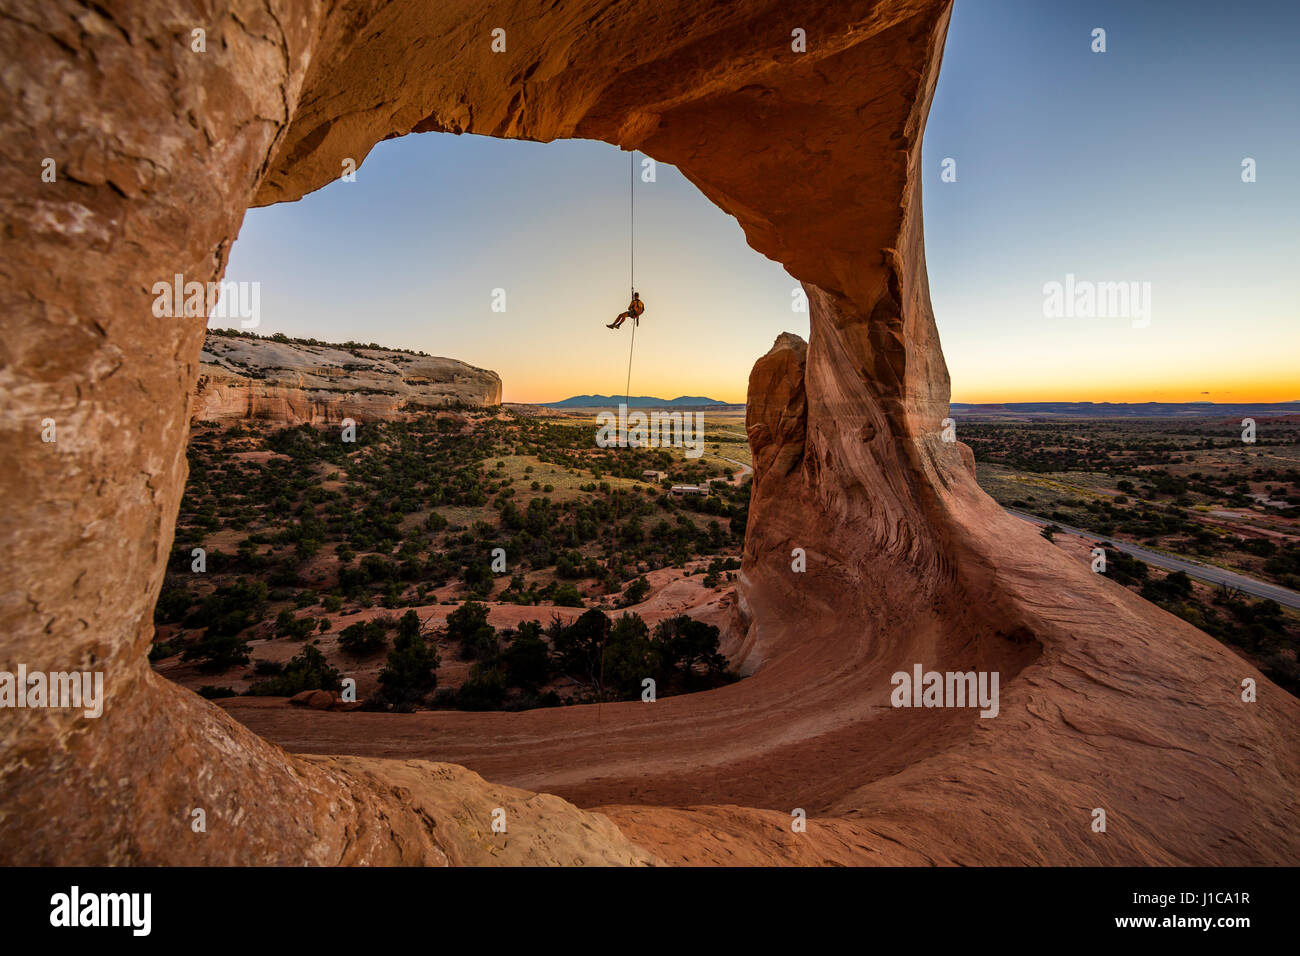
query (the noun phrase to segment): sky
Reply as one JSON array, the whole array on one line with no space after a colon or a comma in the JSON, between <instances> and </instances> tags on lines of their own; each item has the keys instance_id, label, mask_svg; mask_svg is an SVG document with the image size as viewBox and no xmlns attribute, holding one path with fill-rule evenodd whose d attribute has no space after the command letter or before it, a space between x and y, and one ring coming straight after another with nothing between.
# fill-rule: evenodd
<instances>
[{"instance_id":1,"label":"sky","mask_svg":"<svg viewBox=\"0 0 1300 956\"><path fill-rule=\"evenodd\" d=\"M1285 401L1300 396L1300 3L1205 4L1043 3L1038 0L957 0L923 149L926 252L932 298L956 401ZM543 402L583 393L623 394L628 370L630 324L617 332L603 328L626 304L629 288L629 155L608 144L580 140L542 144L430 132L377 144L351 182L337 181L297 202L249 210L229 262L226 280L260 282L261 333L373 342L457 358L501 374L505 401ZM631 393L671 398L685 394L741 403L752 364L784 330L808 337L808 316L790 309L793 278L746 245L740 227L670 166L657 164L655 182L636 182L636 285L647 303L631 371ZM1044 288L1070 277L1076 291L1091 283L1132 283L1147 310L1088 316L1083 304L1050 315ZM1242 160L1254 159L1256 181L1242 182ZM1092 52L1095 28L1105 29L1106 52ZM505 291L505 313L491 311L495 290Z\"/></svg>"}]
</instances>

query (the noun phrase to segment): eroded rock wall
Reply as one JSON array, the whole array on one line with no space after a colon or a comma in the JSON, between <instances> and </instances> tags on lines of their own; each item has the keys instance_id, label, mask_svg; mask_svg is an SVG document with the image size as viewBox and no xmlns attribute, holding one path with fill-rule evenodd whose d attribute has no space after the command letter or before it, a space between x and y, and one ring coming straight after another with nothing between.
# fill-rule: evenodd
<instances>
[{"instance_id":1,"label":"eroded rock wall","mask_svg":"<svg viewBox=\"0 0 1300 956\"><path fill-rule=\"evenodd\" d=\"M456 405L487 406L500 405L502 385L498 374L456 360L381 349L347 349L245 338L208 335L203 349L192 417L197 422L250 418L296 423L336 423L347 417L359 421L390 419Z\"/></svg>"}]
</instances>

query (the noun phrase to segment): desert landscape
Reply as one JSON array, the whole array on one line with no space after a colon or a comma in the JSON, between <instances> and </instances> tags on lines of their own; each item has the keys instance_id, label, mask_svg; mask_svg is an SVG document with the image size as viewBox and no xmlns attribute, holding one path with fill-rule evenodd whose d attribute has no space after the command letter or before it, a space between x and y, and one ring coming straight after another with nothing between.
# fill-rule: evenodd
<instances>
[{"instance_id":1,"label":"desert landscape","mask_svg":"<svg viewBox=\"0 0 1300 956\"><path fill-rule=\"evenodd\" d=\"M1278 867L1300 860L1300 413L1293 402L1246 402L1167 415L1143 402L1128 410L955 403L931 298L922 215L922 144L954 10L948 0L847 0L777 3L427 2L16 4L0 25L10 67L5 89L3 428L7 435L0 642L5 672L102 674L104 710L16 705L0 714L0 863L21 866L627 866ZM613 340L616 309L528 360L529 373L577 352L591 374L545 400L508 400L515 381L451 337L525 335L499 312L455 318L424 288L415 311L449 343L384 338L368 326L404 304L386 290L349 337L254 332L167 298L172 276L219 284L250 209L296 203L360 167L380 144L418 132L614 145L674 169L792 279L807 334L783 331L753 356L743 397L633 379L673 349L652 336L658 299ZM631 410L704 422L699 444L646 442L614 417ZM960 705L922 693L922 674L972 676ZM32 172L57 141L57 178L33 187ZM593 331L618 344L616 362L586 343ZM475 301L505 299L489 281Z\"/></svg>"},{"instance_id":2,"label":"desert landscape","mask_svg":"<svg viewBox=\"0 0 1300 956\"><path fill-rule=\"evenodd\" d=\"M702 407L708 422L699 459L679 448L601 449L593 439L602 399L593 395L545 406L500 406L493 392L462 395L433 415L414 408L366 416L371 423L350 452L334 435L358 393L382 394L346 355L327 375L333 394L323 396L296 369L274 403L261 396L235 413L212 411L209 372L201 373L189 446L190 473L150 654L155 671L214 700L235 716L328 689L334 710L511 709L618 699L593 657L557 654L567 639L555 624L573 625L585 609L595 609L593 642L624 615L649 626L684 615L714 628L703 653L722 655L711 676L693 675L700 662L675 667L695 692L739 675L741 637L736 588L753 475L741 407L661 405L658 411ZM1175 406L1135 418L1089 417L1083 409L1059 419L1049 410L962 409L963 436L973 450L980 487L1010 511L1042 525L1044 537L1086 565L1100 546L1112 578L1232 647L1292 694L1299 692L1300 600L1296 521L1300 516L1300 430L1285 408L1265 409L1265 438L1243 445L1233 420L1186 418ZM385 700L379 681L399 619L412 610L440 660L418 699ZM634 700L642 673L673 678L641 649L620 692ZM1175 566L1150 568L1114 541L1193 562L1192 577ZM1205 563L1250 580L1245 589L1207 578ZM306 642L323 654L318 668L306 667ZM243 336L246 357L264 347L261 338ZM204 549L202 577L193 572L193 548ZM344 674L355 682L346 702L339 693ZM263 732L265 715L244 718ZM311 363L331 353L317 345Z\"/></svg>"},{"instance_id":3,"label":"desert landscape","mask_svg":"<svg viewBox=\"0 0 1300 956\"><path fill-rule=\"evenodd\" d=\"M597 642L625 672L622 692L638 698L643 670L664 686L701 691L729 677L718 648L720 635L736 636L731 622L748 506L748 456L742 410L713 407L698 458L681 448L599 448L593 415L535 406L500 407L498 379L474 369L495 384L495 393L466 392L432 414L409 408L366 416L354 443L338 442L338 429L363 389L375 405L389 402L347 355L319 376L333 383L327 396L291 366L277 366L282 378L302 381L243 404L243 416L212 412L209 373L202 374L189 444L190 474L169 570L155 615L157 627L150 656L157 672L214 700L241 694L286 698L340 687L329 666L355 681L348 709L412 709L433 704L434 681L385 701L379 679L398 618L414 611L419 633L438 636L437 701L466 709L515 709L617 698L581 647L571 649L559 673L550 658L567 639ZM641 624L654 628L687 612L707 627L687 658L650 663L647 644L629 661L621 637L642 641ZM556 622L572 625L588 607L597 610L592 636L559 633ZM278 344L244 336L245 357ZM314 669L307 667L306 639L325 659ZM613 632L603 610L633 629ZM194 548L203 550L201 577L194 571ZM323 349L305 358L314 363L333 353ZM285 363L283 348L268 354Z\"/></svg>"}]
</instances>

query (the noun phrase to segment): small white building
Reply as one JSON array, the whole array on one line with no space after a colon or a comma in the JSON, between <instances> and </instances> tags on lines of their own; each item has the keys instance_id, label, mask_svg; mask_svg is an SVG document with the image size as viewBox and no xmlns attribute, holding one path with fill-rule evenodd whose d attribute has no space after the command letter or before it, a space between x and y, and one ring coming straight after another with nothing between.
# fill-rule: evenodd
<instances>
[{"instance_id":1,"label":"small white building","mask_svg":"<svg viewBox=\"0 0 1300 956\"><path fill-rule=\"evenodd\" d=\"M697 485L673 485L670 492L673 496L682 497L692 495L705 495L707 490Z\"/></svg>"}]
</instances>

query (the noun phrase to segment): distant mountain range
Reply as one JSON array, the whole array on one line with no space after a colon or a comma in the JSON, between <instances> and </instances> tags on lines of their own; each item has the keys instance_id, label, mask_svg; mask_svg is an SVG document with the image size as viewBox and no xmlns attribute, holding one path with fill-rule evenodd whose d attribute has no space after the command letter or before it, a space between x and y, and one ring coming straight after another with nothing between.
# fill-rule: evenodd
<instances>
[{"instance_id":1,"label":"distant mountain range","mask_svg":"<svg viewBox=\"0 0 1300 956\"><path fill-rule=\"evenodd\" d=\"M950 408L953 413L1004 418L1039 416L1048 417L1109 418L1196 418L1243 415L1250 416L1300 415L1300 401L1276 403L1223 403L1205 402L1171 403L1150 402L1144 403L1042 402L982 404L951 403Z\"/></svg>"},{"instance_id":2,"label":"distant mountain range","mask_svg":"<svg viewBox=\"0 0 1300 956\"><path fill-rule=\"evenodd\" d=\"M626 399L628 407L655 407L728 405L728 403L706 397L696 396L682 396L669 400L651 396L633 396ZM587 407L615 407L625 401L625 396L589 395L578 395L557 402L539 403L545 407L560 408Z\"/></svg>"},{"instance_id":3,"label":"distant mountain range","mask_svg":"<svg viewBox=\"0 0 1300 956\"><path fill-rule=\"evenodd\" d=\"M1273 403L1233 403L1191 402L1187 403L1035 402L978 404L953 402L950 406L952 413L970 416L1008 418L1042 417L1065 418L1198 418L1220 416L1255 416L1300 415L1300 401ZM701 396L680 396L670 400L652 396L632 396L628 402L629 407L690 407L727 405L732 404ZM578 395L557 402L537 403L543 407L556 408L613 408L624 401L624 396L594 395Z\"/></svg>"}]
</instances>

